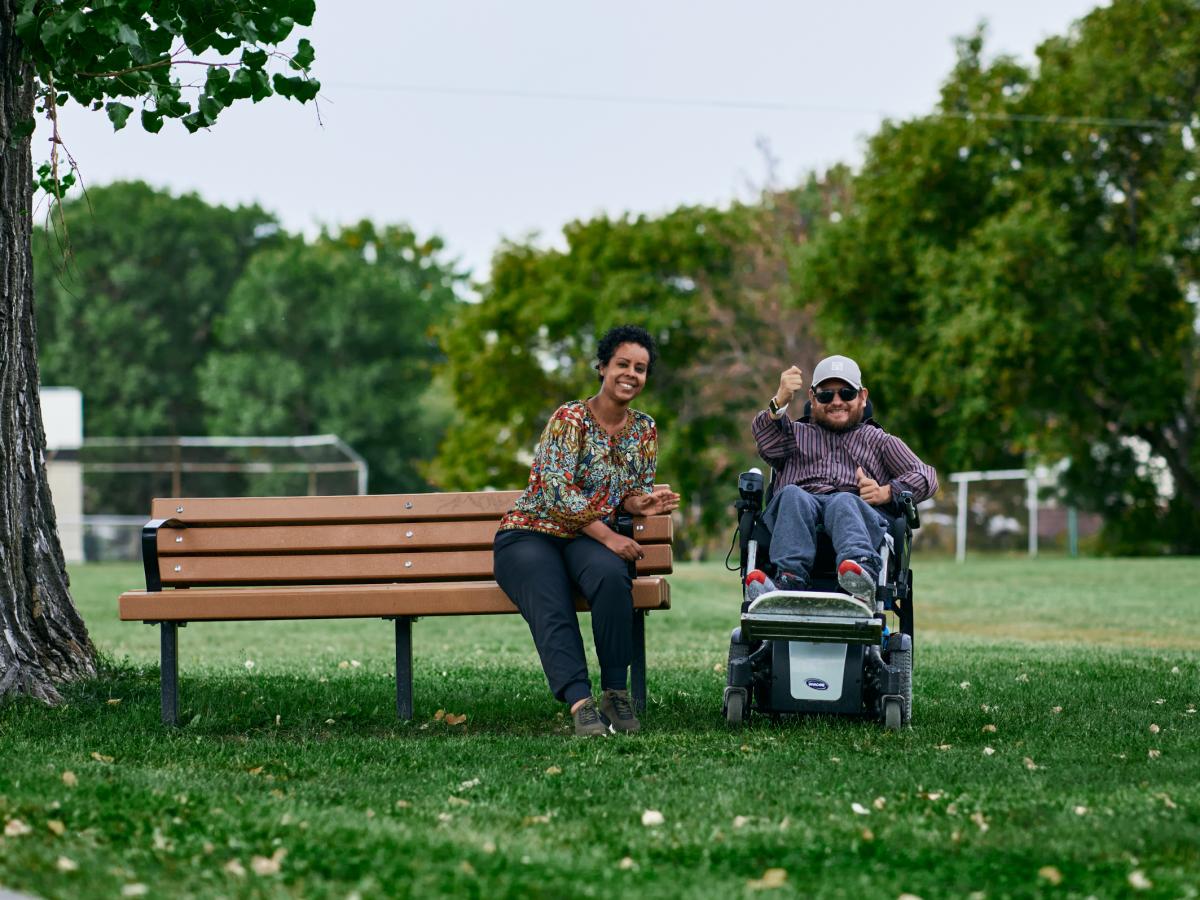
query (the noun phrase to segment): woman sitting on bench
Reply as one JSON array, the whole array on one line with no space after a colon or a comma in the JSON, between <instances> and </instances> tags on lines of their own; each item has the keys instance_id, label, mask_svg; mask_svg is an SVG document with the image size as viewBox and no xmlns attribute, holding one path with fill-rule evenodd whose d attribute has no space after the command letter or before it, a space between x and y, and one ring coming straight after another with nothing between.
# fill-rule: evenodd
<instances>
[{"instance_id":1,"label":"woman sitting on bench","mask_svg":"<svg viewBox=\"0 0 1200 900\"><path fill-rule=\"evenodd\" d=\"M632 584L628 564L644 557L640 545L610 528L603 520L618 511L640 516L663 514L678 508L679 495L666 489L654 492L658 437L653 418L628 406L642 390L657 358L655 343L646 330L628 325L610 329L600 341L597 354L600 389L592 398L564 403L550 417L537 448L526 489L502 520L493 544L495 579L527 621L553 696L571 706L576 736L606 734L609 730L633 732L640 728L626 688L632 654ZM594 700L574 600L577 588L591 608L593 636L599 661L602 696L598 706Z\"/></svg>"}]
</instances>

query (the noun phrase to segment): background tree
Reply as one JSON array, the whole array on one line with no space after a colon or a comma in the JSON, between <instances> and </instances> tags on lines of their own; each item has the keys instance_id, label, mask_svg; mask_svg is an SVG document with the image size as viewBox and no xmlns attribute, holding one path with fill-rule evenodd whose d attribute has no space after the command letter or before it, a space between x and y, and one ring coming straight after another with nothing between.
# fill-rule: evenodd
<instances>
[{"instance_id":1,"label":"background tree","mask_svg":"<svg viewBox=\"0 0 1200 900\"><path fill-rule=\"evenodd\" d=\"M695 550L728 526L736 472L756 462L748 421L774 391L781 368L797 360L811 367L820 349L811 309L794 301L792 264L796 245L837 207L847 172L839 170L828 184L814 180L793 191L765 192L759 203L722 210L687 206L662 217L600 218L567 227L565 252L510 243L497 254L481 303L465 309L443 337L459 420L446 438L432 472L435 481L448 489L520 488L527 477L531 452L549 413L567 399L590 396L597 386L592 366L598 336L613 325L631 321L649 329L660 343L661 361L637 406L654 416L660 427L660 475L684 494L687 539Z\"/></svg>"},{"instance_id":2,"label":"background tree","mask_svg":"<svg viewBox=\"0 0 1200 900\"><path fill-rule=\"evenodd\" d=\"M311 244L294 238L253 258L230 295L226 311L216 324L216 348L201 369L199 380L210 432L249 435L335 432L359 451L370 464L372 490L379 492L420 490L427 485L419 466L435 452L448 416L430 395L433 364L440 356L433 330L457 308L456 287L462 279L442 257L439 239L421 240L401 225L378 229L366 222L334 234L324 234Z\"/></svg>"},{"instance_id":3,"label":"background tree","mask_svg":"<svg viewBox=\"0 0 1200 900\"><path fill-rule=\"evenodd\" d=\"M87 198L65 202L61 215L51 214L49 223L69 222L70 254L62 253L62 228L37 231L33 246L41 376L44 384L78 386L85 391L85 433L91 436L191 435L205 433L204 409L195 385L196 371L213 346L212 323L223 312L229 293L254 252L281 239L277 220L257 206L230 208L210 205L194 194L177 197L137 181L90 189Z\"/></svg>"},{"instance_id":4,"label":"background tree","mask_svg":"<svg viewBox=\"0 0 1200 900\"><path fill-rule=\"evenodd\" d=\"M1119 0L1083 18L1070 35L1043 43L1034 71L1005 58L984 63L981 34L965 41L935 114L884 128L873 138L845 221L829 229L804 253L802 288L822 306L824 324L862 358L873 392L898 415L916 448L945 469L1018 465L1031 455L1072 459L1069 483L1078 503L1105 513L1108 538L1115 549L1200 550L1200 446L1196 438L1200 376L1197 318L1200 217L1196 211L1200 7L1188 0ZM1156 474L1142 447L1163 460L1175 487L1168 505L1153 485Z\"/></svg>"},{"instance_id":5,"label":"background tree","mask_svg":"<svg viewBox=\"0 0 1200 900\"><path fill-rule=\"evenodd\" d=\"M166 118L177 118L191 131L212 125L225 107L239 99L260 100L274 92L303 101L314 98L320 85L306 76L313 48L302 38L289 58L276 53L297 24L311 24L313 0L160 0L154 3L118 0L101 4L74 0L0 0L0 361L0 596L0 696L18 691L51 701L59 699L54 683L94 673L94 649L72 602L44 468L31 254L33 169L30 147L35 111L47 114L58 140L57 110L69 101L106 112L116 128L123 127L134 109L126 100L141 104L140 121L145 129L158 132ZM207 66L207 78L193 99L186 98L176 67L190 61ZM54 142L51 160L38 169L39 180L53 192L61 189L73 173L58 178L58 142ZM189 65L189 77L204 69Z\"/></svg>"}]
</instances>

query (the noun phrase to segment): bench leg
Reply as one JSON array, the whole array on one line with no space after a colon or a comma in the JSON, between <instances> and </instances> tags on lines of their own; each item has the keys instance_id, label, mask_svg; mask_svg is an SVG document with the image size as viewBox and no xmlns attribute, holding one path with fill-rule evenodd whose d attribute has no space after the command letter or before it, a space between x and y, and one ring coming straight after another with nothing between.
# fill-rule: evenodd
<instances>
[{"instance_id":1,"label":"bench leg","mask_svg":"<svg viewBox=\"0 0 1200 900\"><path fill-rule=\"evenodd\" d=\"M632 630L633 656L631 667L631 692L635 709L640 712L645 710L647 697L646 690L645 624L646 610L635 610L633 615Z\"/></svg>"},{"instance_id":2,"label":"bench leg","mask_svg":"<svg viewBox=\"0 0 1200 900\"><path fill-rule=\"evenodd\" d=\"M395 621L397 714L399 719L409 721L413 718L412 672L412 617L397 617Z\"/></svg>"},{"instance_id":3,"label":"bench leg","mask_svg":"<svg viewBox=\"0 0 1200 900\"><path fill-rule=\"evenodd\" d=\"M177 640L178 622L160 622L160 648L161 716L163 724L178 725L178 665Z\"/></svg>"}]
</instances>

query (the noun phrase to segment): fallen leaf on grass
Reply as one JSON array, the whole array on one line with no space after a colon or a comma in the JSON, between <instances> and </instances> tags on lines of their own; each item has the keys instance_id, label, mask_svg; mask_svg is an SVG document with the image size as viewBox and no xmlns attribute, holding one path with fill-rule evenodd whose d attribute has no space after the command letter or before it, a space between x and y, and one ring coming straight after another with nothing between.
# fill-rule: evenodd
<instances>
[{"instance_id":1,"label":"fallen leaf on grass","mask_svg":"<svg viewBox=\"0 0 1200 900\"><path fill-rule=\"evenodd\" d=\"M104 763L111 763L114 761L114 757L102 754L94 750L90 755L93 760Z\"/></svg>"},{"instance_id":2,"label":"fallen leaf on grass","mask_svg":"<svg viewBox=\"0 0 1200 900\"><path fill-rule=\"evenodd\" d=\"M642 826L650 827L659 826L665 823L665 817L660 811L647 809L643 813L641 819Z\"/></svg>"},{"instance_id":3,"label":"fallen leaf on grass","mask_svg":"<svg viewBox=\"0 0 1200 900\"><path fill-rule=\"evenodd\" d=\"M450 813L443 812L438 814L437 819L443 824L447 824L452 821L453 817Z\"/></svg>"},{"instance_id":4,"label":"fallen leaf on grass","mask_svg":"<svg viewBox=\"0 0 1200 900\"><path fill-rule=\"evenodd\" d=\"M1029 675L1026 673L1021 673L1016 676L1015 680L1020 683L1027 683L1029 680Z\"/></svg>"},{"instance_id":5,"label":"fallen leaf on grass","mask_svg":"<svg viewBox=\"0 0 1200 900\"><path fill-rule=\"evenodd\" d=\"M981 732L986 733L996 733L997 729L996 725L992 724L986 724L982 727Z\"/></svg>"},{"instance_id":6,"label":"fallen leaf on grass","mask_svg":"<svg viewBox=\"0 0 1200 900\"><path fill-rule=\"evenodd\" d=\"M137 897L144 896L149 892L149 888L144 883L131 883L123 886L121 893L123 897Z\"/></svg>"},{"instance_id":7,"label":"fallen leaf on grass","mask_svg":"<svg viewBox=\"0 0 1200 900\"><path fill-rule=\"evenodd\" d=\"M440 721L444 718L446 714L444 709L439 708L434 715L434 721Z\"/></svg>"},{"instance_id":8,"label":"fallen leaf on grass","mask_svg":"<svg viewBox=\"0 0 1200 900\"><path fill-rule=\"evenodd\" d=\"M238 859L230 859L224 867L224 871L229 874L239 877L243 877L246 875L246 871Z\"/></svg>"},{"instance_id":9,"label":"fallen leaf on grass","mask_svg":"<svg viewBox=\"0 0 1200 900\"><path fill-rule=\"evenodd\" d=\"M1089 808L1082 805L1078 805L1073 808L1074 813L1078 816L1086 816L1089 812Z\"/></svg>"},{"instance_id":10,"label":"fallen leaf on grass","mask_svg":"<svg viewBox=\"0 0 1200 900\"><path fill-rule=\"evenodd\" d=\"M349 661L343 660L338 663L338 669L349 669L350 665Z\"/></svg>"},{"instance_id":11,"label":"fallen leaf on grass","mask_svg":"<svg viewBox=\"0 0 1200 900\"><path fill-rule=\"evenodd\" d=\"M750 817L739 815L734 817L733 822L733 826L736 830L742 828L750 822Z\"/></svg>"},{"instance_id":12,"label":"fallen leaf on grass","mask_svg":"<svg viewBox=\"0 0 1200 900\"><path fill-rule=\"evenodd\" d=\"M73 771L67 770L62 773L61 778L65 786L73 788L77 786L78 782L77 777Z\"/></svg>"},{"instance_id":13,"label":"fallen leaf on grass","mask_svg":"<svg viewBox=\"0 0 1200 900\"><path fill-rule=\"evenodd\" d=\"M921 791L918 796L923 799L931 801L938 801L944 793L940 791L933 791L931 792Z\"/></svg>"},{"instance_id":14,"label":"fallen leaf on grass","mask_svg":"<svg viewBox=\"0 0 1200 900\"><path fill-rule=\"evenodd\" d=\"M1029 757L1023 757L1023 763L1026 769L1032 771L1036 770L1040 767Z\"/></svg>"},{"instance_id":15,"label":"fallen leaf on grass","mask_svg":"<svg viewBox=\"0 0 1200 900\"><path fill-rule=\"evenodd\" d=\"M981 832L987 832L989 825L984 814L980 811L977 811L970 816L971 821L976 824Z\"/></svg>"},{"instance_id":16,"label":"fallen leaf on grass","mask_svg":"<svg viewBox=\"0 0 1200 900\"><path fill-rule=\"evenodd\" d=\"M714 664L713 671L719 673L724 672L724 666L720 663Z\"/></svg>"},{"instance_id":17,"label":"fallen leaf on grass","mask_svg":"<svg viewBox=\"0 0 1200 900\"><path fill-rule=\"evenodd\" d=\"M857 802L853 802L850 807L854 813L858 815L868 815L871 811Z\"/></svg>"},{"instance_id":18,"label":"fallen leaf on grass","mask_svg":"<svg viewBox=\"0 0 1200 900\"><path fill-rule=\"evenodd\" d=\"M113 706L117 706L122 702L121 698L111 698L106 701L107 705Z\"/></svg>"},{"instance_id":19,"label":"fallen leaf on grass","mask_svg":"<svg viewBox=\"0 0 1200 900\"><path fill-rule=\"evenodd\" d=\"M361 666L361 662L353 659L349 661L352 668L358 668Z\"/></svg>"},{"instance_id":20,"label":"fallen leaf on grass","mask_svg":"<svg viewBox=\"0 0 1200 900\"><path fill-rule=\"evenodd\" d=\"M447 801L450 805L461 806L470 806L470 801L465 798L453 795L451 795Z\"/></svg>"},{"instance_id":21,"label":"fallen leaf on grass","mask_svg":"<svg viewBox=\"0 0 1200 900\"><path fill-rule=\"evenodd\" d=\"M1038 871L1038 877L1046 881L1053 886L1058 886L1063 881L1063 877L1059 869L1053 866L1042 866Z\"/></svg>"},{"instance_id":22,"label":"fallen leaf on grass","mask_svg":"<svg viewBox=\"0 0 1200 900\"><path fill-rule=\"evenodd\" d=\"M1197 710L1194 706L1193 707L1189 707L1185 712L1185 713L1190 715L1192 714L1196 714Z\"/></svg>"},{"instance_id":23,"label":"fallen leaf on grass","mask_svg":"<svg viewBox=\"0 0 1200 900\"><path fill-rule=\"evenodd\" d=\"M481 779L477 778L463 781L457 786L459 791L469 790L477 786L481 783Z\"/></svg>"},{"instance_id":24,"label":"fallen leaf on grass","mask_svg":"<svg viewBox=\"0 0 1200 900\"><path fill-rule=\"evenodd\" d=\"M1158 759L1161 755L1161 751L1153 748L1148 750L1148 757L1151 759Z\"/></svg>"},{"instance_id":25,"label":"fallen leaf on grass","mask_svg":"<svg viewBox=\"0 0 1200 900\"><path fill-rule=\"evenodd\" d=\"M1130 872L1127 879L1130 886L1137 890L1147 890L1153 887L1153 883L1148 879L1144 873L1139 870L1135 870Z\"/></svg>"},{"instance_id":26,"label":"fallen leaf on grass","mask_svg":"<svg viewBox=\"0 0 1200 900\"><path fill-rule=\"evenodd\" d=\"M947 751L952 748L952 744L938 744L940 745L935 745L935 749L942 751Z\"/></svg>"},{"instance_id":27,"label":"fallen leaf on grass","mask_svg":"<svg viewBox=\"0 0 1200 900\"><path fill-rule=\"evenodd\" d=\"M923 900L919 895L908 893L901 893L897 899L898 900Z\"/></svg>"},{"instance_id":28,"label":"fallen leaf on grass","mask_svg":"<svg viewBox=\"0 0 1200 900\"><path fill-rule=\"evenodd\" d=\"M56 861L56 868L62 872L71 872L76 871L79 867L77 863L68 857L63 856L59 856Z\"/></svg>"},{"instance_id":29,"label":"fallen leaf on grass","mask_svg":"<svg viewBox=\"0 0 1200 900\"><path fill-rule=\"evenodd\" d=\"M769 868L764 872L762 877L758 879L752 879L747 882L747 887L752 890L764 890L780 888L786 884L787 880L787 870L780 868Z\"/></svg>"},{"instance_id":30,"label":"fallen leaf on grass","mask_svg":"<svg viewBox=\"0 0 1200 900\"><path fill-rule=\"evenodd\" d=\"M626 856L619 861L618 868L622 870L631 870L637 866L636 862L630 857Z\"/></svg>"},{"instance_id":31,"label":"fallen leaf on grass","mask_svg":"<svg viewBox=\"0 0 1200 900\"><path fill-rule=\"evenodd\" d=\"M996 752L995 749L989 746L985 746L982 751L985 756L992 756Z\"/></svg>"},{"instance_id":32,"label":"fallen leaf on grass","mask_svg":"<svg viewBox=\"0 0 1200 900\"><path fill-rule=\"evenodd\" d=\"M1168 794L1164 793L1159 793L1154 796L1162 800L1165 806L1170 809L1174 809L1177 808L1177 804L1172 800Z\"/></svg>"},{"instance_id":33,"label":"fallen leaf on grass","mask_svg":"<svg viewBox=\"0 0 1200 900\"><path fill-rule=\"evenodd\" d=\"M280 872L282 862L287 854L287 850L283 848L278 848L270 857L256 856L252 857L251 863L251 867L256 874L260 876L265 876L277 874Z\"/></svg>"},{"instance_id":34,"label":"fallen leaf on grass","mask_svg":"<svg viewBox=\"0 0 1200 900\"><path fill-rule=\"evenodd\" d=\"M1155 705L1164 705L1166 701L1165 702L1165 698L1158 698L1153 701Z\"/></svg>"},{"instance_id":35,"label":"fallen leaf on grass","mask_svg":"<svg viewBox=\"0 0 1200 900\"><path fill-rule=\"evenodd\" d=\"M455 714L449 713L445 715L444 720L448 725L453 726L461 725L467 721L467 714Z\"/></svg>"},{"instance_id":36,"label":"fallen leaf on grass","mask_svg":"<svg viewBox=\"0 0 1200 900\"><path fill-rule=\"evenodd\" d=\"M886 803L886 798L880 796L875 798L872 805L877 810L884 810Z\"/></svg>"},{"instance_id":37,"label":"fallen leaf on grass","mask_svg":"<svg viewBox=\"0 0 1200 900\"><path fill-rule=\"evenodd\" d=\"M408 808L412 805L409 801L402 799L397 800L395 804L396 808Z\"/></svg>"},{"instance_id":38,"label":"fallen leaf on grass","mask_svg":"<svg viewBox=\"0 0 1200 900\"><path fill-rule=\"evenodd\" d=\"M47 821L47 828L53 833L58 836L62 836L66 830L65 824L61 820L54 819Z\"/></svg>"},{"instance_id":39,"label":"fallen leaf on grass","mask_svg":"<svg viewBox=\"0 0 1200 900\"><path fill-rule=\"evenodd\" d=\"M325 720L325 724L330 725L336 724L335 720L331 718Z\"/></svg>"},{"instance_id":40,"label":"fallen leaf on grass","mask_svg":"<svg viewBox=\"0 0 1200 900\"><path fill-rule=\"evenodd\" d=\"M246 660L244 664L245 668L249 671L254 670L256 663L252 660Z\"/></svg>"},{"instance_id":41,"label":"fallen leaf on grass","mask_svg":"<svg viewBox=\"0 0 1200 900\"><path fill-rule=\"evenodd\" d=\"M528 826L544 824L548 824L550 820L550 814L543 814L541 815L526 816L522 821L522 826Z\"/></svg>"},{"instance_id":42,"label":"fallen leaf on grass","mask_svg":"<svg viewBox=\"0 0 1200 900\"><path fill-rule=\"evenodd\" d=\"M562 770L559 766L551 765L545 769L545 774L549 776L553 776L561 774Z\"/></svg>"},{"instance_id":43,"label":"fallen leaf on grass","mask_svg":"<svg viewBox=\"0 0 1200 900\"><path fill-rule=\"evenodd\" d=\"M869 842L874 841L875 837L873 831L869 828L864 828L861 832L861 838L865 841Z\"/></svg>"},{"instance_id":44,"label":"fallen leaf on grass","mask_svg":"<svg viewBox=\"0 0 1200 900\"><path fill-rule=\"evenodd\" d=\"M1160 727L1156 724L1152 723L1149 727L1149 731L1153 734L1157 734L1161 731Z\"/></svg>"},{"instance_id":45,"label":"fallen leaf on grass","mask_svg":"<svg viewBox=\"0 0 1200 900\"><path fill-rule=\"evenodd\" d=\"M248 774L256 776L261 774L265 768L262 766L258 766L247 770Z\"/></svg>"},{"instance_id":46,"label":"fallen leaf on grass","mask_svg":"<svg viewBox=\"0 0 1200 900\"><path fill-rule=\"evenodd\" d=\"M1181 670L1180 670L1179 666L1175 666L1170 670L1170 674L1175 675L1181 674Z\"/></svg>"},{"instance_id":47,"label":"fallen leaf on grass","mask_svg":"<svg viewBox=\"0 0 1200 900\"><path fill-rule=\"evenodd\" d=\"M1052 713L1056 714L1060 714L1063 710L1063 706L1055 706L1051 708Z\"/></svg>"},{"instance_id":48,"label":"fallen leaf on grass","mask_svg":"<svg viewBox=\"0 0 1200 900\"><path fill-rule=\"evenodd\" d=\"M8 837L17 837L26 835L32 832L32 828L20 819L12 819L7 822L4 829L4 835Z\"/></svg>"},{"instance_id":49,"label":"fallen leaf on grass","mask_svg":"<svg viewBox=\"0 0 1200 900\"><path fill-rule=\"evenodd\" d=\"M368 808L365 812L365 816L369 819L372 819L377 815L373 809Z\"/></svg>"},{"instance_id":50,"label":"fallen leaf on grass","mask_svg":"<svg viewBox=\"0 0 1200 900\"><path fill-rule=\"evenodd\" d=\"M481 848L484 853L493 854L497 851L497 846L493 840L488 840L483 843Z\"/></svg>"}]
</instances>

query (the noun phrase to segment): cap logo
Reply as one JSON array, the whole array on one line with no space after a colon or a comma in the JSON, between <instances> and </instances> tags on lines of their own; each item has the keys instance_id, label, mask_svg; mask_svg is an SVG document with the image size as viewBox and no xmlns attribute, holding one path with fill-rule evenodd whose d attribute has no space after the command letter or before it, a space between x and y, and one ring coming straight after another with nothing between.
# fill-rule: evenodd
<instances>
[{"instance_id":1,"label":"cap logo","mask_svg":"<svg viewBox=\"0 0 1200 900\"><path fill-rule=\"evenodd\" d=\"M840 361L836 361L831 364L831 369L834 371L839 372L843 371L844 367L844 363Z\"/></svg>"}]
</instances>

